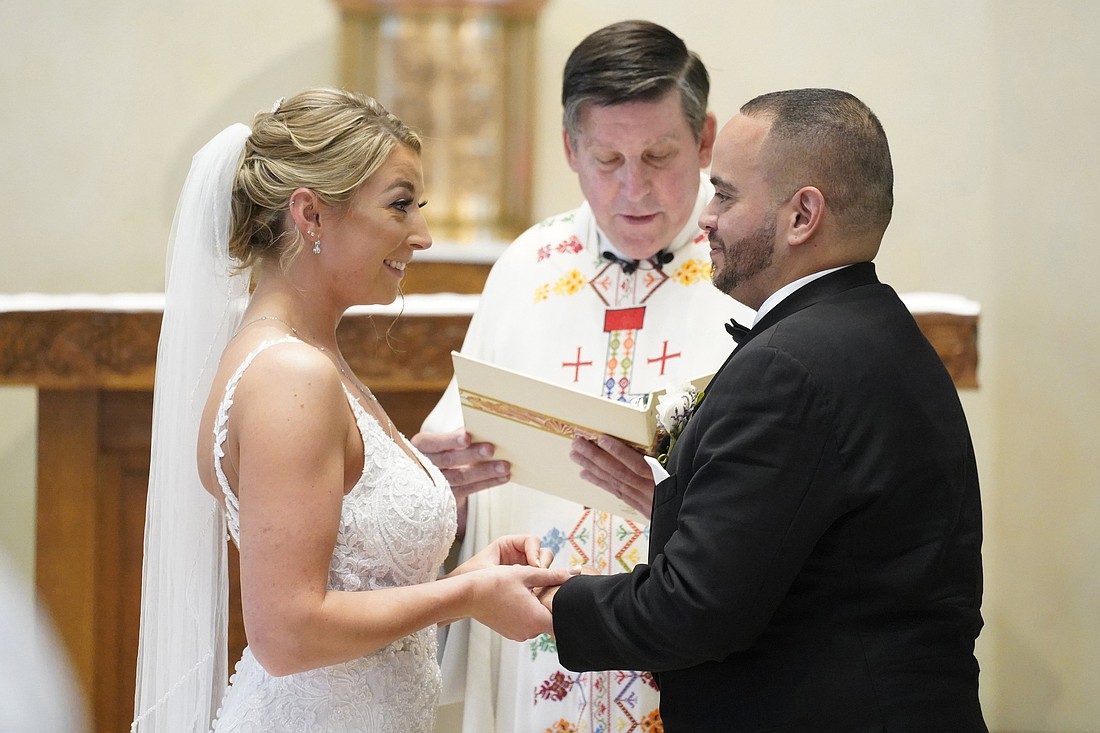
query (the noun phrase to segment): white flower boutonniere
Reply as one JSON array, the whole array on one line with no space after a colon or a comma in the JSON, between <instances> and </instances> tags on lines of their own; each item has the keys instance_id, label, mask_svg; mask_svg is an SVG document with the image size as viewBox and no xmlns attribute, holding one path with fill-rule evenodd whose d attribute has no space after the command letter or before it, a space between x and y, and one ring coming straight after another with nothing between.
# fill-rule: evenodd
<instances>
[{"instance_id":1,"label":"white flower boutonniere","mask_svg":"<svg viewBox=\"0 0 1100 733\"><path fill-rule=\"evenodd\" d=\"M683 430L694 409L702 399L703 394L689 382L678 385L670 385L663 394L658 397L657 404L658 439L658 454L657 459L661 465L666 465L673 446Z\"/></svg>"}]
</instances>

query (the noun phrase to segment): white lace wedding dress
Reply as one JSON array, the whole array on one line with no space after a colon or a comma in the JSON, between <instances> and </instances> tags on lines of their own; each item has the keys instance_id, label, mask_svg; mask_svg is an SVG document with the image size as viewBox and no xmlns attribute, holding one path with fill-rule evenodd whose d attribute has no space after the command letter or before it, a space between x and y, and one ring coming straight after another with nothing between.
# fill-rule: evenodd
<instances>
[{"instance_id":1,"label":"white lace wedding dress","mask_svg":"<svg viewBox=\"0 0 1100 733\"><path fill-rule=\"evenodd\" d=\"M399 640L374 653L353 661L282 677L268 675L247 648L237 666L213 729L218 732L373 733L419 733L433 730L440 685L436 651L436 628L430 627ZM328 588L336 590L368 592L434 580L456 533L455 503L450 490L439 470L417 452L424 469L409 458L345 387L364 445L365 463L362 476L344 500L339 530L330 564ZM222 449L233 396L240 377L258 353L277 344L299 340L289 337L263 343L247 357L230 380L217 415L214 462L226 500L228 524L233 541L238 542L239 518L236 498L230 489L221 468Z\"/></svg>"}]
</instances>

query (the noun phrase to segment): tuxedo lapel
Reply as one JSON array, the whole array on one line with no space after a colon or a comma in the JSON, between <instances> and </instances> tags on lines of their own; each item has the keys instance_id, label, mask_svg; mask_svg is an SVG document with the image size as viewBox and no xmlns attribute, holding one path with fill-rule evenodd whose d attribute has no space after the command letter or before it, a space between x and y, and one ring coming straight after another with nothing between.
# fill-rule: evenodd
<instances>
[{"instance_id":1,"label":"tuxedo lapel","mask_svg":"<svg viewBox=\"0 0 1100 733\"><path fill-rule=\"evenodd\" d=\"M800 288L779 303L747 331L715 374L710 383L714 385L727 366L746 346L754 337L770 328L786 317L821 300L857 287L879 283L873 262L864 262L845 267L815 280ZM701 401L692 409L692 415L700 407Z\"/></svg>"},{"instance_id":2,"label":"tuxedo lapel","mask_svg":"<svg viewBox=\"0 0 1100 733\"><path fill-rule=\"evenodd\" d=\"M879 284L873 262L865 262L846 267L819 278L800 288L779 303L754 325L742 342L741 347L754 337L773 326L784 318L822 300L859 286Z\"/></svg>"}]
</instances>

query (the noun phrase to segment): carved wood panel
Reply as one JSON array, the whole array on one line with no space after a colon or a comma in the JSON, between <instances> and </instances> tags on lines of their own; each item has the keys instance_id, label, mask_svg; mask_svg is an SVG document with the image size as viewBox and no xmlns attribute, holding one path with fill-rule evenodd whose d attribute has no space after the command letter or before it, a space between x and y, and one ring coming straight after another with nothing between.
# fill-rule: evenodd
<instances>
[{"instance_id":1,"label":"carved wood panel","mask_svg":"<svg viewBox=\"0 0 1100 733\"><path fill-rule=\"evenodd\" d=\"M152 402L151 389L161 314L78 311L0 312L0 384L29 384L39 386L39 413L36 581L40 597L51 612L90 702L97 733L125 731L131 718L140 602L141 570ZM371 317L355 315L344 318L337 335L351 366L375 391L400 431L413 435L453 374L449 352L460 347L470 320L468 316ZM915 316L959 387L977 387L977 317L924 314ZM230 653L235 660L245 644L235 557L232 553Z\"/></svg>"}]
</instances>

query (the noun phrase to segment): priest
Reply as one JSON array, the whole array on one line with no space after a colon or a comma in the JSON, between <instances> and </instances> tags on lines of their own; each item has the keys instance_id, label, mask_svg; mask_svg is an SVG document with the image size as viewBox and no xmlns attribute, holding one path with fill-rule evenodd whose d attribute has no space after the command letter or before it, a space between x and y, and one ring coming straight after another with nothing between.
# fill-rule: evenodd
<instances>
[{"instance_id":1,"label":"priest","mask_svg":"<svg viewBox=\"0 0 1100 733\"><path fill-rule=\"evenodd\" d=\"M716 371L735 345L723 327L733 317L751 320L751 311L712 287L708 240L696 223L713 190L702 170L709 167L717 120L707 109L709 78L703 63L674 33L654 23L630 21L610 25L586 37L569 56L563 76L563 141L566 156L586 199L578 208L543 221L520 236L493 266L462 349L464 354L612 400L624 401ZM444 653L444 700L464 698L464 732L658 730L658 690L644 669L574 673L559 665L554 641L549 635L523 644L509 642L476 625L457 624L449 630ZM608 514L509 483L508 465L491 459L492 446L473 443L462 428L457 388L453 382L413 442L445 471L466 514L462 554L470 554L501 534L521 532L541 536L560 564L585 564L607 574L626 572L647 558L648 522ZM642 455L606 436L595 442L574 441L577 481L591 481L649 516L655 480Z\"/></svg>"}]
</instances>

